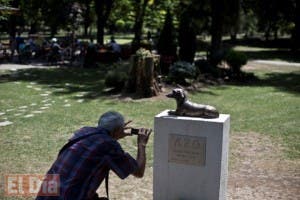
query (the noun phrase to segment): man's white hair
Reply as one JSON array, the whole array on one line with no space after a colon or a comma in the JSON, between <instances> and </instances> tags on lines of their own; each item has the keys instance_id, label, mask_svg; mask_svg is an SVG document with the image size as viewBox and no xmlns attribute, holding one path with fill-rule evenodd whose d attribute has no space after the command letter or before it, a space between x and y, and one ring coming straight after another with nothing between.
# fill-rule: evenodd
<instances>
[{"instance_id":1,"label":"man's white hair","mask_svg":"<svg viewBox=\"0 0 300 200\"><path fill-rule=\"evenodd\" d=\"M98 127L104 128L110 132L112 132L118 128L124 126L124 117L119 113L114 111L110 111L101 115L101 116L98 122Z\"/></svg>"}]
</instances>

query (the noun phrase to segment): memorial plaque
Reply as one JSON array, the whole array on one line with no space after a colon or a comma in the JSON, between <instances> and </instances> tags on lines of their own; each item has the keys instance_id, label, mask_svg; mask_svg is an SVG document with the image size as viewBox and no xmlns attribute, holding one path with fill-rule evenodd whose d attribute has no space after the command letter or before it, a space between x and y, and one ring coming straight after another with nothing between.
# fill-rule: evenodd
<instances>
[{"instance_id":1,"label":"memorial plaque","mask_svg":"<svg viewBox=\"0 0 300 200\"><path fill-rule=\"evenodd\" d=\"M174 134L170 134L169 137L169 144L168 161L174 163L189 165L203 166L205 165L206 155L206 138L204 137L189 136Z\"/></svg>"}]
</instances>

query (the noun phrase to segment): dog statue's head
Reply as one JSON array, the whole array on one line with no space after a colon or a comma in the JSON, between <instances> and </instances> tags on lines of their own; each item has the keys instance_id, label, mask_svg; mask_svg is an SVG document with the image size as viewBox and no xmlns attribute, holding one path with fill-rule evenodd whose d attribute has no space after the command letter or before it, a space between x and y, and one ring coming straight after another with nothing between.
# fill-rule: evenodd
<instances>
[{"instance_id":1,"label":"dog statue's head","mask_svg":"<svg viewBox=\"0 0 300 200\"><path fill-rule=\"evenodd\" d=\"M166 95L168 98L174 98L179 101L186 100L187 97L183 89L179 88L174 88L176 89L173 89L171 93Z\"/></svg>"}]
</instances>

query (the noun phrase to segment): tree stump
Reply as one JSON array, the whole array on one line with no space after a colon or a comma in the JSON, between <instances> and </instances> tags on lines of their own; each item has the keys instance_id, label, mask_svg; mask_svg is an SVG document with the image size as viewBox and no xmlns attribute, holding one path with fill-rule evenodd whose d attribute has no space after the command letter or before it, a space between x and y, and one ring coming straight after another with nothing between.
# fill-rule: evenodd
<instances>
[{"instance_id":1,"label":"tree stump","mask_svg":"<svg viewBox=\"0 0 300 200\"><path fill-rule=\"evenodd\" d=\"M157 55L150 56L144 57L136 55L131 56L131 68L129 74L129 78L127 82L126 89L127 87L127 92L131 93L135 93L139 96L144 97L148 97L157 96L161 90L159 86L157 81L158 71L159 56Z\"/></svg>"}]
</instances>

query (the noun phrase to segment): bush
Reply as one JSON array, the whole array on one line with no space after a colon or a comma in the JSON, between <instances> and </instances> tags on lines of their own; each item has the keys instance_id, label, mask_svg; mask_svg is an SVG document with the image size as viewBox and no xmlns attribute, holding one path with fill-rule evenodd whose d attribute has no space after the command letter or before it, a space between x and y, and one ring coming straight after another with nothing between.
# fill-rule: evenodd
<instances>
[{"instance_id":1,"label":"bush","mask_svg":"<svg viewBox=\"0 0 300 200\"><path fill-rule=\"evenodd\" d=\"M187 83L185 79L190 78L194 78L196 77L198 72L196 67L190 63L188 62L183 61L180 61L176 62L170 67L169 76L170 81L175 82L181 84L185 84Z\"/></svg>"},{"instance_id":2,"label":"bush","mask_svg":"<svg viewBox=\"0 0 300 200\"><path fill-rule=\"evenodd\" d=\"M247 63L247 56L243 53L238 52L233 50L229 50L225 57L225 60L230 67L233 72L234 73L238 73L238 75L241 71L241 67Z\"/></svg>"},{"instance_id":3,"label":"bush","mask_svg":"<svg viewBox=\"0 0 300 200\"><path fill-rule=\"evenodd\" d=\"M151 52L148 50L144 48L140 48L136 51L135 55L141 57L141 58L145 58L151 56L152 56Z\"/></svg>"},{"instance_id":4,"label":"bush","mask_svg":"<svg viewBox=\"0 0 300 200\"><path fill-rule=\"evenodd\" d=\"M124 20L120 19L116 21L115 25L119 31L123 31L125 26L126 25Z\"/></svg>"},{"instance_id":5,"label":"bush","mask_svg":"<svg viewBox=\"0 0 300 200\"><path fill-rule=\"evenodd\" d=\"M177 57L176 31L173 24L173 20L170 11L167 11L167 13L165 17L165 20L162 31L160 33L156 47L159 55L160 54L161 55L160 60L160 66L161 72L164 76L165 75L169 74L169 69L171 64L173 64Z\"/></svg>"},{"instance_id":6,"label":"bush","mask_svg":"<svg viewBox=\"0 0 300 200\"><path fill-rule=\"evenodd\" d=\"M204 59L195 61L195 66L197 67L201 74L209 74L216 78L220 76L220 72L219 68L216 67L211 64L208 60L202 60Z\"/></svg>"},{"instance_id":7,"label":"bush","mask_svg":"<svg viewBox=\"0 0 300 200\"><path fill-rule=\"evenodd\" d=\"M123 86L124 87L128 77L126 73L121 71L113 70L115 71L109 71L105 78L105 85L108 87L112 87L116 89L117 90L122 90Z\"/></svg>"},{"instance_id":8,"label":"bush","mask_svg":"<svg viewBox=\"0 0 300 200\"><path fill-rule=\"evenodd\" d=\"M171 14L169 10L165 16L165 20L163 28L160 34L160 36L158 40L157 49L159 54L162 55L176 56L177 47L176 42L176 34L175 29L173 23L173 19Z\"/></svg>"}]
</instances>

